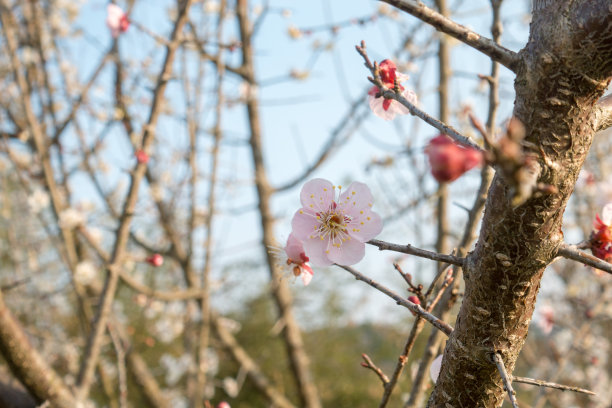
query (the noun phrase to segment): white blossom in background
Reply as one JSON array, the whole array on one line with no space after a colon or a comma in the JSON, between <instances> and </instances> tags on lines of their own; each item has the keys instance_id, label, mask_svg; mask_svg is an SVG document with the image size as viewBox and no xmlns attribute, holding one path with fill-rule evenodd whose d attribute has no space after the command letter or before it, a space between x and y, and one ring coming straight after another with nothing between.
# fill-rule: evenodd
<instances>
[{"instance_id":1,"label":"white blossom in background","mask_svg":"<svg viewBox=\"0 0 612 408\"><path fill-rule=\"evenodd\" d=\"M219 321L220 325L222 326L231 333L234 334L238 333L241 330L242 326L238 321L229 318L221 317L220 316Z\"/></svg>"},{"instance_id":2,"label":"white blossom in background","mask_svg":"<svg viewBox=\"0 0 612 408\"><path fill-rule=\"evenodd\" d=\"M223 389L228 396L232 398L235 398L238 394L240 390L240 388L236 380L232 377L225 377L222 381L222 385Z\"/></svg>"},{"instance_id":3,"label":"white blossom in background","mask_svg":"<svg viewBox=\"0 0 612 408\"><path fill-rule=\"evenodd\" d=\"M442 361L443 355L440 355L434 359L430 367L430 376L433 383L436 383L440 372Z\"/></svg>"},{"instance_id":4,"label":"white blossom in background","mask_svg":"<svg viewBox=\"0 0 612 408\"><path fill-rule=\"evenodd\" d=\"M97 267L93 263L89 261L83 261L76 265L75 269L74 276L75 281L82 285L86 285L90 283L95 279L97 271Z\"/></svg>"},{"instance_id":5,"label":"white blossom in background","mask_svg":"<svg viewBox=\"0 0 612 408\"><path fill-rule=\"evenodd\" d=\"M94 227L92 227L87 229L90 237L93 242L99 245L102 241L103 237L103 233L101 229Z\"/></svg>"},{"instance_id":6,"label":"white blossom in background","mask_svg":"<svg viewBox=\"0 0 612 408\"><path fill-rule=\"evenodd\" d=\"M214 13L218 13L220 10L220 6L219 2L215 1L206 1L205 5L204 6L204 12L210 14Z\"/></svg>"},{"instance_id":7,"label":"white blossom in background","mask_svg":"<svg viewBox=\"0 0 612 408\"><path fill-rule=\"evenodd\" d=\"M63 344L62 350L62 354L66 362L67 366L69 372L74 373L78 371L81 353L79 349L75 344L69 342Z\"/></svg>"},{"instance_id":8,"label":"white blossom in background","mask_svg":"<svg viewBox=\"0 0 612 408\"><path fill-rule=\"evenodd\" d=\"M188 400L183 394L182 390L174 389L163 389L163 393L167 400L169 401L172 408L189 408Z\"/></svg>"},{"instance_id":9,"label":"white blossom in background","mask_svg":"<svg viewBox=\"0 0 612 408\"><path fill-rule=\"evenodd\" d=\"M162 302L157 300L152 300L149 304L146 310L145 309L144 316L148 319L152 319L156 317L163 311L164 307L163 303Z\"/></svg>"},{"instance_id":10,"label":"white blossom in background","mask_svg":"<svg viewBox=\"0 0 612 408\"><path fill-rule=\"evenodd\" d=\"M116 363L110 361L104 360L102 360L101 363L102 368L107 376L111 379L113 379L117 378L118 372Z\"/></svg>"},{"instance_id":11,"label":"white blossom in background","mask_svg":"<svg viewBox=\"0 0 612 408\"><path fill-rule=\"evenodd\" d=\"M83 213L73 208L69 207L61 212L59 215L59 224L60 228L65 229L72 229L80 225L84 224L85 220Z\"/></svg>"},{"instance_id":12,"label":"white blossom in background","mask_svg":"<svg viewBox=\"0 0 612 408\"><path fill-rule=\"evenodd\" d=\"M169 343L173 341L178 336L183 333L184 327L184 323L182 319L178 319L165 316L155 322L154 327L155 335L161 342L165 343Z\"/></svg>"},{"instance_id":13,"label":"white blossom in background","mask_svg":"<svg viewBox=\"0 0 612 408\"><path fill-rule=\"evenodd\" d=\"M177 358L171 355L166 353L161 356L160 360L160 364L164 369L166 373L165 380L166 384L170 386L174 386L188 371L193 364L193 360L189 354L184 354Z\"/></svg>"},{"instance_id":14,"label":"white blossom in background","mask_svg":"<svg viewBox=\"0 0 612 408\"><path fill-rule=\"evenodd\" d=\"M206 373L211 376L215 376L218 372L219 368L219 358L217 353L215 349L208 347L205 353L203 362L206 366Z\"/></svg>"},{"instance_id":15,"label":"white blossom in background","mask_svg":"<svg viewBox=\"0 0 612 408\"><path fill-rule=\"evenodd\" d=\"M17 167L23 168L27 168L31 166L32 162L32 157L30 153L16 149L10 149L9 155Z\"/></svg>"}]
</instances>

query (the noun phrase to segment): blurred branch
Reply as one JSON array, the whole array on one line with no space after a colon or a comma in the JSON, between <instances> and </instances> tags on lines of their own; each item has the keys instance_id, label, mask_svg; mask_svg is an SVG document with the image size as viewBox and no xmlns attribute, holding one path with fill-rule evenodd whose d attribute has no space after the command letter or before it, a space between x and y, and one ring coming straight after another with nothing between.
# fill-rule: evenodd
<instances>
[{"instance_id":1,"label":"blurred branch","mask_svg":"<svg viewBox=\"0 0 612 408\"><path fill-rule=\"evenodd\" d=\"M274 218L270 204L272 192L266 171L263 150L260 109L259 102L255 91L256 83L254 52L254 47L252 39L252 26L249 16L249 7L248 0L237 0L236 7L236 14L242 47L242 68L245 72L244 80L248 88L246 99L246 110L250 135L249 141L254 170L254 179L257 193L262 233L262 242L265 249L275 245L274 232ZM301 330L293 314L293 302L291 293L286 283L283 279L274 256L266 250L266 259L270 275L272 296L275 302L279 316L285 324L282 334L291 369L291 373L296 384L301 405L307 408L321 408L321 403L319 394L310 369L310 360L304 346Z\"/></svg>"},{"instance_id":2,"label":"blurred branch","mask_svg":"<svg viewBox=\"0 0 612 408\"><path fill-rule=\"evenodd\" d=\"M557 255L569 259L573 260L598 269L608 273L612 274L612 264L577 249L576 245L562 244L557 251Z\"/></svg>"},{"instance_id":3,"label":"blurred branch","mask_svg":"<svg viewBox=\"0 0 612 408\"><path fill-rule=\"evenodd\" d=\"M107 322L111 313L112 305L116 291L119 277L119 266L123 260L131 224L138 195L140 183L146 171L146 164L138 163L132 174L131 183L124 205L116 235L111 261L107 268L108 272L95 320L93 329L88 339L76 384L76 393L78 401L85 399L89 393L93 380L94 372L100 353ZM170 78L175 52L179 44L178 39L187 17L187 13L192 0L185 0L180 5L178 15L172 31L170 44L167 48L165 59L157 80L147 124L143 127L144 131L143 138L143 151L147 152L154 137L155 126L160 112L160 103L163 99L166 86Z\"/></svg>"},{"instance_id":4,"label":"blurred branch","mask_svg":"<svg viewBox=\"0 0 612 408\"><path fill-rule=\"evenodd\" d=\"M564 391L570 391L579 393L583 393L589 395L597 395L594 392L578 387L559 384L552 382L548 382L525 377L513 377L512 382L534 385L542 387L557 389Z\"/></svg>"},{"instance_id":5,"label":"blurred branch","mask_svg":"<svg viewBox=\"0 0 612 408\"><path fill-rule=\"evenodd\" d=\"M419 1L411 0L381 0L408 13L431 25L439 31L443 32L472 47L505 66L513 72L517 71L517 65L520 60L518 54L501 46L492 40L482 36L442 15L434 10L429 8Z\"/></svg>"},{"instance_id":6,"label":"blurred branch","mask_svg":"<svg viewBox=\"0 0 612 408\"><path fill-rule=\"evenodd\" d=\"M215 314L211 314L211 320L212 326L217 334L219 339L223 345L230 353L235 361L244 369L256 388L264 394L274 406L281 408L295 408L295 406L280 393L277 389L273 387L268 379L256 363L238 343L232 334L224 327L219 318Z\"/></svg>"},{"instance_id":7,"label":"blurred branch","mask_svg":"<svg viewBox=\"0 0 612 408\"><path fill-rule=\"evenodd\" d=\"M389 250L416 256L436 261L459 266L463 266L465 258L451 255L446 255L414 247L410 244L404 245L394 244L379 240L374 239L365 243L378 247L380 251Z\"/></svg>"},{"instance_id":8,"label":"blurred branch","mask_svg":"<svg viewBox=\"0 0 612 408\"><path fill-rule=\"evenodd\" d=\"M6 306L2 293L0 291L0 350L5 360L10 366L13 373L35 398L40 402L48 401L58 408L73 408L77 405L74 397L53 368L46 363L41 355L32 347L27 335L17 320Z\"/></svg>"}]
</instances>

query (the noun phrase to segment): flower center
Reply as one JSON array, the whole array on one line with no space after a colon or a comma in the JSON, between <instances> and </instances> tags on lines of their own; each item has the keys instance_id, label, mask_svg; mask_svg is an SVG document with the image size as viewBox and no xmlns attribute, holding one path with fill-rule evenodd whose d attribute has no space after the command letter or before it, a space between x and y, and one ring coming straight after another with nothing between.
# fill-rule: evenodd
<instances>
[{"instance_id":1,"label":"flower center","mask_svg":"<svg viewBox=\"0 0 612 408\"><path fill-rule=\"evenodd\" d=\"M337 207L336 203L334 202L328 211L319 213L316 214L319 224L315 230L315 235L319 237L321 240L328 239L333 246L340 247L341 243L351 238L349 237L347 230L347 224L351 221L351 217L342 213Z\"/></svg>"}]
</instances>

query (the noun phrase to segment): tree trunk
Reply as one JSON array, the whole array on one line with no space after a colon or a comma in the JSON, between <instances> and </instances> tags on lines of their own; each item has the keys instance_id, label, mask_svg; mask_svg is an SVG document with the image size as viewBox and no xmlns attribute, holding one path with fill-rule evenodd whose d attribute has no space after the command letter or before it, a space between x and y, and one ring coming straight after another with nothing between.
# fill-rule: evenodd
<instances>
[{"instance_id":1,"label":"tree trunk","mask_svg":"<svg viewBox=\"0 0 612 408\"><path fill-rule=\"evenodd\" d=\"M466 286L464 300L453 332L447 344L442 369L428 407L500 407L505 395L500 375L491 360L491 353L501 353L508 372L512 372L526 337L542 275L547 265L555 258L557 249L563 242L562 224L564 211L598 125L595 105L609 83L612 72L612 5L609 0L580 1L560 0L535 0L529 42L520 54L515 83L516 95L514 114L525 126L526 133L524 151L537 157L538 182L555 186L559 192L552 194L535 194L521 205L513 206L510 187L498 173L491 185L479 239L474 251L468 256L464 272Z\"/></svg>"}]
</instances>

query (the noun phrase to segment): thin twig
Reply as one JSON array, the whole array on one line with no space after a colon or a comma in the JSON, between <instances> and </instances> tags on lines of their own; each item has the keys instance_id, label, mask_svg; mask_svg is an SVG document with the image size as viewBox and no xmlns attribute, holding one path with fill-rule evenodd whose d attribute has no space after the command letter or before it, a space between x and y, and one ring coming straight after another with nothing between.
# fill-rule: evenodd
<instances>
[{"instance_id":1,"label":"thin twig","mask_svg":"<svg viewBox=\"0 0 612 408\"><path fill-rule=\"evenodd\" d=\"M453 331L453 328L424 309L422 307L403 298L391 290L367 277L349 266L336 265L352 274L358 280L360 280L368 284L383 293L395 300L397 304L405 307L422 317L439 330L448 335Z\"/></svg>"},{"instance_id":2,"label":"thin twig","mask_svg":"<svg viewBox=\"0 0 612 408\"><path fill-rule=\"evenodd\" d=\"M119 391L119 400L120 408L128 408L127 397L128 390L127 387L126 358L126 353L125 348L114 328L109 323L108 329L115 351L117 360Z\"/></svg>"},{"instance_id":3,"label":"thin twig","mask_svg":"<svg viewBox=\"0 0 612 408\"><path fill-rule=\"evenodd\" d=\"M389 379L379 367L375 365L371 359L368 355L364 353L362 356L364 362L361 363L362 367L367 368L373 371L380 379L383 385L383 387L386 387L389 382Z\"/></svg>"},{"instance_id":4,"label":"thin twig","mask_svg":"<svg viewBox=\"0 0 612 408\"><path fill-rule=\"evenodd\" d=\"M562 244L557 251L557 255L565 258L574 260L598 269L608 273L612 274L612 264L596 257L579 250L576 245Z\"/></svg>"},{"instance_id":5,"label":"thin twig","mask_svg":"<svg viewBox=\"0 0 612 408\"><path fill-rule=\"evenodd\" d=\"M518 54L498 44L492 40L482 36L462 25L455 22L432 9L425 6L422 2L413 0L381 0L404 11L429 24L438 30L445 33L470 46L490 57L491 59L500 63L512 71L516 71L518 62L520 61Z\"/></svg>"},{"instance_id":6,"label":"thin twig","mask_svg":"<svg viewBox=\"0 0 612 408\"><path fill-rule=\"evenodd\" d=\"M424 320L419 316L417 316L407 340L402 353L399 358L392 376L389 382L385 385L385 389L378 408L383 408L387 406L388 402L395 387L408 360L410 354L415 344L417 337L423 329L425 320ZM448 286L453 280L452 274L452 270L450 270L450 276L448 276L434 299L427 305L427 311L431 312L441 298L442 295ZM436 276L430 285L430 289L434 287L438 278ZM426 293L425 300L429 297ZM449 268L445 268L441 271L443 271Z\"/></svg>"},{"instance_id":7,"label":"thin twig","mask_svg":"<svg viewBox=\"0 0 612 408\"><path fill-rule=\"evenodd\" d=\"M460 266L464 266L464 258L450 255L439 254L435 252L414 247L410 244L404 245L395 244L373 239L365 243L378 247L380 251L389 250L416 256L432 260Z\"/></svg>"},{"instance_id":8,"label":"thin twig","mask_svg":"<svg viewBox=\"0 0 612 408\"><path fill-rule=\"evenodd\" d=\"M483 150L479 145L474 142L468 137L463 135L453 128L434 118L418 108L401 95L402 94L393 89L389 89L382 83L376 66L371 63L366 51L365 43L363 40L360 46L356 46L357 52L361 55L365 62L365 66L369 69L373 76L367 79L378 87L380 96L386 99L392 99L400 103L408 109L411 114L418 117L441 132L449 136L457 142L465 146L470 147L479 151Z\"/></svg>"},{"instance_id":9,"label":"thin twig","mask_svg":"<svg viewBox=\"0 0 612 408\"><path fill-rule=\"evenodd\" d=\"M516 400L515 392L512 387L512 381L506 370L501 354L496 352L492 354L491 358L497 367L509 397L510 401L512 404L513 408L519 408L518 402Z\"/></svg>"},{"instance_id":10,"label":"thin twig","mask_svg":"<svg viewBox=\"0 0 612 408\"><path fill-rule=\"evenodd\" d=\"M583 393L589 395L597 395L597 394L589 390L573 386L569 386L551 382L524 377L513 377L513 382L533 385L550 388L557 389L564 391L571 391L579 393Z\"/></svg>"}]
</instances>

